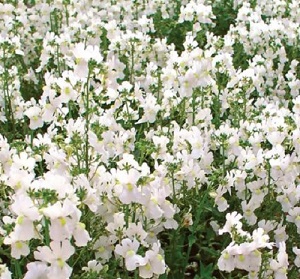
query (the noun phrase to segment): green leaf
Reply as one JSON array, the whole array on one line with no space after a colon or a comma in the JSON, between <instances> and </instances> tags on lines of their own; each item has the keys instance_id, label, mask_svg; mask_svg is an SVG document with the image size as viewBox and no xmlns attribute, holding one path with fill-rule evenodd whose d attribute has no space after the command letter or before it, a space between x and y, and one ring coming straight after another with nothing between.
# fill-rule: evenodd
<instances>
[{"instance_id":1,"label":"green leaf","mask_svg":"<svg viewBox=\"0 0 300 279\"><path fill-rule=\"evenodd\" d=\"M196 241L196 237L193 235L189 235L188 239L189 247L191 247Z\"/></svg>"}]
</instances>

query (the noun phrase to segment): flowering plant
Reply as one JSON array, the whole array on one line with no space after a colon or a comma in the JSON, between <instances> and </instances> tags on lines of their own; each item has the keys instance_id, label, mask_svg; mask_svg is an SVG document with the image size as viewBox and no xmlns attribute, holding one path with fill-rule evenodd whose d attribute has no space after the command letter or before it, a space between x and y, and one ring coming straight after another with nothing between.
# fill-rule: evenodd
<instances>
[{"instance_id":1,"label":"flowering plant","mask_svg":"<svg viewBox=\"0 0 300 279\"><path fill-rule=\"evenodd\" d=\"M69 278L229 278L269 278L296 278L300 270L300 249L298 241L300 230L300 64L298 0L277 1L207 0L133 0L80 1L76 0L9 0L0 2L0 275L0 279Z\"/></svg>"}]
</instances>

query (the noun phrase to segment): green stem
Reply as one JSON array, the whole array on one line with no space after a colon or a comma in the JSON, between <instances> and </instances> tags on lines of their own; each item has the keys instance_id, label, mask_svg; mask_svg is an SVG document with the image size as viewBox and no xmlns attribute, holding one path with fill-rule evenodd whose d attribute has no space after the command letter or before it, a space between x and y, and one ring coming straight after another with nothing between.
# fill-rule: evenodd
<instances>
[{"instance_id":1,"label":"green stem","mask_svg":"<svg viewBox=\"0 0 300 279\"><path fill-rule=\"evenodd\" d=\"M73 263L70 263L70 264L74 269L74 267L81 258L83 254L87 252L85 248L82 248L79 254L80 255L76 255L76 258Z\"/></svg>"},{"instance_id":2,"label":"green stem","mask_svg":"<svg viewBox=\"0 0 300 279\"><path fill-rule=\"evenodd\" d=\"M172 183L173 197L173 203L176 204L177 204L176 197L175 182L174 175L174 171L172 171L172 175L171 180L172 178Z\"/></svg>"},{"instance_id":3,"label":"green stem","mask_svg":"<svg viewBox=\"0 0 300 279\"><path fill-rule=\"evenodd\" d=\"M195 91L193 91L192 98L192 124L194 127L195 123L195 118L196 106L196 102Z\"/></svg>"},{"instance_id":4,"label":"green stem","mask_svg":"<svg viewBox=\"0 0 300 279\"><path fill-rule=\"evenodd\" d=\"M139 278L138 272L137 268L134 273L134 278L137 279Z\"/></svg>"},{"instance_id":5,"label":"green stem","mask_svg":"<svg viewBox=\"0 0 300 279\"><path fill-rule=\"evenodd\" d=\"M9 93L9 84L8 80L9 78L9 74L6 63L7 61L7 59L5 55L5 46L3 49L3 57L4 73L3 77L4 77L3 83L3 87L5 106L5 115L6 117L9 130L13 130L12 131L13 136L15 133L15 123L12 106L11 97Z\"/></svg>"},{"instance_id":6,"label":"green stem","mask_svg":"<svg viewBox=\"0 0 300 279\"><path fill-rule=\"evenodd\" d=\"M267 176L268 174L267 181L267 186L269 194L269 198L270 196L272 200L273 197L271 196L273 196L271 192L272 188L271 190L271 168L270 163L271 162L267 161Z\"/></svg>"},{"instance_id":7,"label":"green stem","mask_svg":"<svg viewBox=\"0 0 300 279\"><path fill-rule=\"evenodd\" d=\"M224 179L226 175L225 160L225 147L223 142L221 146L222 150L222 171L223 177Z\"/></svg>"},{"instance_id":8,"label":"green stem","mask_svg":"<svg viewBox=\"0 0 300 279\"><path fill-rule=\"evenodd\" d=\"M22 277L22 272L20 264L20 261L19 260L15 260L13 261L14 265L14 266L16 278L18 278L18 279Z\"/></svg>"},{"instance_id":9,"label":"green stem","mask_svg":"<svg viewBox=\"0 0 300 279\"><path fill-rule=\"evenodd\" d=\"M56 53L57 67L58 73L60 77L61 74L60 59L59 58L59 46L57 43L56 48Z\"/></svg>"},{"instance_id":10,"label":"green stem","mask_svg":"<svg viewBox=\"0 0 300 279\"><path fill-rule=\"evenodd\" d=\"M129 225L129 214L130 214L129 210L129 206L127 203L125 206L124 204L125 210L125 223L127 229Z\"/></svg>"},{"instance_id":11,"label":"green stem","mask_svg":"<svg viewBox=\"0 0 300 279\"><path fill-rule=\"evenodd\" d=\"M88 136L90 121L90 115L89 117L90 109L89 90L89 85L91 70L89 67L89 70L86 85L85 90L86 88L86 94L85 113L85 166L86 174L87 178L89 174L89 134Z\"/></svg>"},{"instance_id":12,"label":"green stem","mask_svg":"<svg viewBox=\"0 0 300 279\"><path fill-rule=\"evenodd\" d=\"M181 127L183 126L186 120L186 97L184 97L182 101L182 106L181 117L182 115L181 120Z\"/></svg>"},{"instance_id":13,"label":"green stem","mask_svg":"<svg viewBox=\"0 0 300 279\"><path fill-rule=\"evenodd\" d=\"M126 98L125 104L127 112L128 120L130 123L132 121L130 111L129 110L128 101Z\"/></svg>"},{"instance_id":14,"label":"green stem","mask_svg":"<svg viewBox=\"0 0 300 279\"><path fill-rule=\"evenodd\" d=\"M126 268L125 263L125 259L123 259L123 269L125 274L125 278L128 279L129 278L127 269Z\"/></svg>"},{"instance_id":15,"label":"green stem","mask_svg":"<svg viewBox=\"0 0 300 279\"><path fill-rule=\"evenodd\" d=\"M70 120L71 119L75 118L73 116L71 102L70 100L68 103L68 112L70 116Z\"/></svg>"},{"instance_id":16,"label":"green stem","mask_svg":"<svg viewBox=\"0 0 300 279\"><path fill-rule=\"evenodd\" d=\"M160 69L157 74L158 76L158 82L157 97L157 103L160 104L161 104L161 100L159 99L161 99L160 94L161 96L160 92L161 94L162 85L161 74Z\"/></svg>"},{"instance_id":17,"label":"green stem","mask_svg":"<svg viewBox=\"0 0 300 279\"><path fill-rule=\"evenodd\" d=\"M34 135L34 130L30 130L30 143L31 149L33 149L33 145Z\"/></svg>"},{"instance_id":18,"label":"green stem","mask_svg":"<svg viewBox=\"0 0 300 279\"><path fill-rule=\"evenodd\" d=\"M246 115L247 107L247 103L246 94L244 94L243 105L243 120L246 120Z\"/></svg>"},{"instance_id":19,"label":"green stem","mask_svg":"<svg viewBox=\"0 0 300 279\"><path fill-rule=\"evenodd\" d=\"M65 12L66 20L66 24L69 28L69 14L67 4L65 6Z\"/></svg>"},{"instance_id":20,"label":"green stem","mask_svg":"<svg viewBox=\"0 0 300 279\"><path fill-rule=\"evenodd\" d=\"M202 89L201 94L201 109L204 109L204 93Z\"/></svg>"},{"instance_id":21,"label":"green stem","mask_svg":"<svg viewBox=\"0 0 300 279\"><path fill-rule=\"evenodd\" d=\"M130 77L130 83L133 84L134 82L133 78L134 74L133 76L134 72L134 53L135 49L134 46L134 42L131 42L131 62Z\"/></svg>"},{"instance_id":22,"label":"green stem","mask_svg":"<svg viewBox=\"0 0 300 279\"><path fill-rule=\"evenodd\" d=\"M45 240L45 244L48 246L50 245L50 241L49 228L49 221L46 217L44 220L45 226L45 232L44 236Z\"/></svg>"}]
</instances>

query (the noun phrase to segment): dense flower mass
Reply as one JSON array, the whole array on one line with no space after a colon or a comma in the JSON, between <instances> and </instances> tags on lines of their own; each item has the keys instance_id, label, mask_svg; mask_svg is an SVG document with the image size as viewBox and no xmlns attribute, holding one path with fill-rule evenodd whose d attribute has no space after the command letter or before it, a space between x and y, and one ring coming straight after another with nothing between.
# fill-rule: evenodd
<instances>
[{"instance_id":1,"label":"dense flower mass","mask_svg":"<svg viewBox=\"0 0 300 279\"><path fill-rule=\"evenodd\" d=\"M112 278L230 278L269 278L298 278L300 271L300 104L300 20L298 0L268 0L262 1L226 0L119 0L59 0L0 1L0 271L0 279L69 278L105 279Z\"/></svg>"}]
</instances>

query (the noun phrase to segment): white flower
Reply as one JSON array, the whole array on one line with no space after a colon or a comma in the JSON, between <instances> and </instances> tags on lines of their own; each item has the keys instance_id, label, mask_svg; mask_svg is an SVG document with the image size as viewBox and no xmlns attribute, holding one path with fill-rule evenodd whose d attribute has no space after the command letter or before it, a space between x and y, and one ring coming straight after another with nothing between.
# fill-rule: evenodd
<instances>
[{"instance_id":1,"label":"white flower","mask_svg":"<svg viewBox=\"0 0 300 279\"><path fill-rule=\"evenodd\" d=\"M259 229L254 230L252 234L252 242L250 243L251 245L251 251L253 251L259 248L264 248L266 247L271 250L274 244L273 242L269 242L269 237L262 228L257 228Z\"/></svg>"},{"instance_id":2,"label":"white flower","mask_svg":"<svg viewBox=\"0 0 300 279\"><path fill-rule=\"evenodd\" d=\"M73 85L66 81L65 78L59 78L57 81L57 85L59 86L60 90L60 94L59 99L61 103L67 103L71 100L75 100L79 94L73 89Z\"/></svg>"},{"instance_id":3,"label":"white flower","mask_svg":"<svg viewBox=\"0 0 300 279\"><path fill-rule=\"evenodd\" d=\"M28 171L29 172L33 171L33 168L34 170L36 160L34 158L27 156L29 155L25 152L21 152L17 154L12 155L13 163L11 167L11 175L13 175L13 171L17 170L15 169L21 170L23 169Z\"/></svg>"},{"instance_id":4,"label":"white flower","mask_svg":"<svg viewBox=\"0 0 300 279\"><path fill-rule=\"evenodd\" d=\"M142 117L137 123L138 124L147 122L152 123L156 120L156 116L157 114L160 109L160 105L157 104L157 102L156 98L152 95L148 94L145 99L141 102L140 107L142 107L144 111L144 113Z\"/></svg>"},{"instance_id":5,"label":"white flower","mask_svg":"<svg viewBox=\"0 0 300 279\"><path fill-rule=\"evenodd\" d=\"M258 227L263 229L265 233L267 233L275 229L275 228L277 224L277 222L273 220L266 220L264 219L258 222Z\"/></svg>"},{"instance_id":6,"label":"white flower","mask_svg":"<svg viewBox=\"0 0 300 279\"><path fill-rule=\"evenodd\" d=\"M14 196L14 203L11 205L11 209L15 214L19 215L18 216L16 220L16 225L14 229L15 234L18 239L22 241L26 241L37 237L35 230L35 227L33 222L41 219L41 215L39 214L38 210L33 203L33 201L29 197L22 194Z\"/></svg>"},{"instance_id":7,"label":"white flower","mask_svg":"<svg viewBox=\"0 0 300 279\"><path fill-rule=\"evenodd\" d=\"M85 246L90 239L88 232L85 229L85 225L79 221L81 216L81 212L71 200L65 199L62 205L59 201L52 205L46 208L43 208L42 212L45 216L49 217L51 222L49 232L51 239L57 241L62 241L66 239L70 239L73 236L75 240L75 244L78 246Z\"/></svg>"},{"instance_id":8,"label":"white flower","mask_svg":"<svg viewBox=\"0 0 300 279\"><path fill-rule=\"evenodd\" d=\"M12 246L11 247L11 256L16 259L20 259L22 255L23 256L27 256L30 252L30 250L28 244L24 241L19 240L19 239L15 232L13 232L8 235L10 236L5 237L4 241L3 242L4 244Z\"/></svg>"},{"instance_id":9,"label":"white flower","mask_svg":"<svg viewBox=\"0 0 300 279\"><path fill-rule=\"evenodd\" d=\"M73 232L73 238L74 236L76 246L80 247L88 245L87 244L87 242L91 240L91 237L89 235L89 234L85 228L85 224L81 222L77 222L77 223Z\"/></svg>"},{"instance_id":10,"label":"white flower","mask_svg":"<svg viewBox=\"0 0 300 279\"><path fill-rule=\"evenodd\" d=\"M88 266L87 267L83 267L82 270L86 271L90 271L99 272L103 269L103 267L101 263L96 261L97 260L93 260L88 262Z\"/></svg>"},{"instance_id":11,"label":"white flower","mask_svg":"<svg viewBox=\"0 0 300 279\"><path fill-rule=\"evenodd\" d=\"M30 119L30 123L29 128L34 130L43 126L42 112L40 108L36 106L33 106L31 107L25 111L24 115L25 115Z\"/></svg>"},{"instance_id":12,"label":"white flower","mask_svg":"<svg viewBox=\"0 0 300 279\"><path fill-rule=\"evenodd\" d=\"M237 229L237 231L240 231L242 228L242 224L240 221L241 218L242 220L242 215L236 212L231 212L233 213L227 213L226 216L226 223L223 228L219 230L219 234L222 235L222 234L228 232L226 233L231 233L231 232L233 228Z\"/></svg>"},{"instance_id":13,"label":"white flower","mask_svg":"<svg viewBox=\"0 0 300 279\"><path fill-rule=\"evenodd\" d=\"M286 232L286 225L282 226L282 224L278 224L276 231L275 229L274 232L275 236L274 237L276 241L276 243L278 246L280 242L285 242L289 237L287 233Z\"/></svg>"},{"instance_id":14,"label":"white flower","mask_svg":"<svg viewBox=\"0 0 300 279\"><path fill-rule=\"evenodd\" d=\"M144 230L141 222L138 222L138 224L132 223L130 223L127 230L125 231L125 235L127 235L130 239L134 239L135 238L141 242L143 242L147 236L148 235L145 230Z\"/></svg>"},{"instance_id":15,"label":"white flower","mask_svg":"<svg viewBox=\"0 0 300 279\"><path fill-rule=\"evenodd\" d=\"M287 279L287 272L289 263L288 262L288 255L286 252L286 246L285 242L280 242L279 245L279 251L277 255L277 260L272 259L270 262L270 267L272 271L273 269L274 275L274 279Z\"/></svg>"},{"instance_id":16,"label":"white flower","mask_svg":"<svg viewBox=\"0 0 300 279\"><path fill-rule=\"evenodd\" d=\"M5 266L7 265L1 264L0 265L0 278L3 279L11 279L11 273L7 267Z\"/></svg>"},{"instance_id":17,"label":"white flower","mask_svg":"<svg viewBox=\"0 0 300 279\"><path fill-rule=\"evenodd\" d=\"M248 204L245 200L241 203L243 211L243 216L248 223L249 225L253 225L256 223L257 219L256 214L255 216L254 210L259 207L259 204L252 198L249 202Z\"/></svg>"},{"instance_id":18,"label":"white flower","mask_svg":"<svg viewBox=\"0 0 300 279\"><path fill-rule=\"evenodd\" d=\"M152 249L147 251L145 256L146 264L142 266L139 267L139 275L143 278L152 278L154 273L155 275L164 274L166 270L166 266L164 258L159 252L160 247L160 243L159 242L153 244Z\"/></svg>"},{"instance_id":19,"label":"white flower","mask_svg":"<svg viewBox=\"0 0 300 279\"><path fill-rule=\"evenodd\" d=\"M9 174L7 178L6 184L14 189L15 193L19 194L20 193L25 193L29 188L34 178L34 173L28 173L28 171L27 170L11 168L9 172Z\"/></svg>"},{"instance_id":20,"label":"white flower","mask_svg":"<svg viewBox=\"0 0 300 279\"><path fill-rule=\"evenodd\" d=\"M141 196L140 192L137 186L137 182L140 177L140 173L136 170L135 169L131 169L128 171L122 170L117 172L116 177L118 183L115 188L119 198L121 202L125 204L129 204L132 202L140 202Z\"/></svg>"},{"instance_id":21,"label":"white flower","mask_svg":"<svg viewBox=\"0 0 300 279\"><path fill-rule=\"evenodd\" d=\"M40 245L34 253L35 259L40 261L50 263L48 279L49 278L65 279L70 277L72 272L72 268L65 262L75 253L75 248L71 245L69 240L65 240L61 242L59 241L53 241L50 243L50 247L46 246L41 247Z\"/></svg>"},{"instance_id":22,"label":"white flower","mask_svg":"<svg viewBox=\"0 0 300 279\"><path fill-rule=\"evenodd\" d=\"M94 60L99 63L101 62L103 58L100 53L99 47L97 46L87 45L89 46L85 47L84 43L80 42L80 43L76 44L72 52L75 57L76 61L76 65L74 71L75 75L79 77L80 79L84 79L87 78L89 69L88 66L88 62L93 59Z\"/></svg>"},{"instance_id":23,"label":"white flower","mask_svg":"<svg viewBox=\"0 0 300 279\"><path fill-rule=\"evenodd\" d=\"M294 261L295 265L300 268L300 249L296 248L298 247L293 247L292 251L293 249L293 251L296 255L296 257Z\"/></svg>"},{"instance_id":24,"label":"white flower","mask_svg":"<svg viewBox=\"0 0 300 279\"><path fill-rule=\"evenodd\" d=\"M26 265L28 271L26 273L24 279L36 279L45 278L49 278L48 276L49 268L46 263L42 262L30 262L32 263L28 263L27 266Z\"/></svg>"},{"instance_id":25,"label":"white flower","mask_svg":"<svg viewBox=\"0 0 300 279\"><path fill-rule=\"evenodd\" d=\"M71 184L70 185L70 180L68 176L67 175L59 174L58 174L54 170L44 173L43 178L38 179L32 182L34 183L30 186L36 190L45 189L55 190L57 193L59 198L62 199L66 197L67 196L71 196L74 192L74 190ZM61 165L59 168L63 168Z\"/></svg>"},{"instance_id":26,"label":"white flower","mask_svg":"<svg viewBox=\"0 0 300 279\"><path fill-rule=\"evenodd\" d=\"M102 236L100 236L100 237L95 243L93 247L93 248L95 251L95 255L96 259L99 259L102 263L105 262L106 262L111 258L113 249L114 247L113 245L114 241L112 237Z\"/></svg>"},{"instance_id":27,"label":"white flower","mask_svg":"<svg viewBox=\"0 0 300 279\"><path fill-rule=\"evenodd\" d=\"M287 218L287 221L292 222L297 226L297 232L300 233L300 207L294 207L294 208L289 210Z\"/></svg>"},{"instance_id":28,"label":"white flower","mask_svg":"<svg viewBox=\"0 0 300 279\"><path fill-rule=\"evenodd\" d=\"M122 256L125 260L125 265L127 270L130 271L134 270L138 267L145 264L145 259L141 256L137 254L136 253L138 249L140 244L139 243L136 239L131 240L127 238L122 240L121 244L116 245L115 249L115 253Z\"/></svg>"},{"instance_id":29,"label":"white flower","mask_svg":"<svg viewBox=\"0 0 300 279\"><path fill-rule=\"evenodd\" d=\"M224 250L223 250L219 259L218 260L218 267L220 270L230 272L234 270L235 266L234 256L230 254L227 248L231 247L229 246ZM233 245L232 243L231 245Z\"/></svg>"},{"instance_id":30,"label":"white flower","mask_svg":"<svg viewBox=\"0 0 300 279\"><path fill-rule=\"evenodd\" d=\"M106 230L115 235L117 231L122 231L125 225L125 218L124 220L125 214L121 212L120 212L113 214L113 221L109 223L106 227Z\"/></svg>"},{"instance_id":31,"label":"white flower","mask_svg":"<svg viewBox=\"0 0 300 279\"><path fill-rule=\"evenodd\" d=\"M223 195L224 195L227 191L226 187L220 186L216 189L216 191L215 192L211 192L210 195L215 201L215 203L218 207L218 211L222 212L226 211L226 210L229 206L228 202L227 201Z\"/></svg>"}]
</instances>

